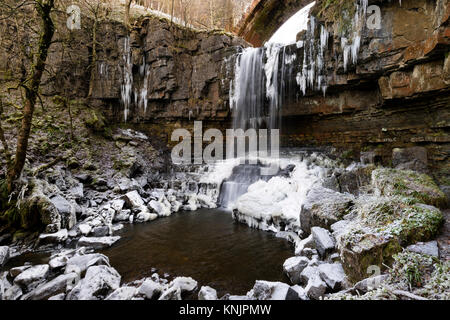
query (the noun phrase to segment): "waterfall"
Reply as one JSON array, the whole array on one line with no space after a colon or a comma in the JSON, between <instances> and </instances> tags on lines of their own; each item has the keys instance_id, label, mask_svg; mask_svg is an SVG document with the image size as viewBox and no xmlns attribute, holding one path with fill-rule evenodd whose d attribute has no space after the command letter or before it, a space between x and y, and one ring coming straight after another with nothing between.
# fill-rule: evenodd
<instances>
[{"instance_id":1,"label":"waterfall","mask_svg":"<svg viewBox=\"0 0 450 320\"><path fill-rule=\"evenodd\" d=\"M124 121L127 121L132 99L133 75L132 69L133 65L132 63L131 56L130 38L126 37L124 40L123 55L123 70L122 75L121 96L121 100L124 110Z\"/></svg>"}]
</instances>

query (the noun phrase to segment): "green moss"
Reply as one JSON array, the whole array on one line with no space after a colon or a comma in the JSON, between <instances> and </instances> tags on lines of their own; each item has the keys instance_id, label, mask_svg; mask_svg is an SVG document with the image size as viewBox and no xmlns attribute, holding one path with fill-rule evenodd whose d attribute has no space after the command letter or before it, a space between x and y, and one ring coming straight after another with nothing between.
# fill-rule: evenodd
<instances>
[{"instance_id":1,"label":"green moss","mask_svg":"<svg viewBox=\"0 0 450 320\"><path fill-rule=\"evenodd\" d=\"M430 176L415 171L381 168L373 171L372 176L372 185L380 191L382 195L391 196L399 196L407 198L414 199L418 202L439 207L445 207L447 200L445 195L439 188Z\"/></svg>"}]
</instances>

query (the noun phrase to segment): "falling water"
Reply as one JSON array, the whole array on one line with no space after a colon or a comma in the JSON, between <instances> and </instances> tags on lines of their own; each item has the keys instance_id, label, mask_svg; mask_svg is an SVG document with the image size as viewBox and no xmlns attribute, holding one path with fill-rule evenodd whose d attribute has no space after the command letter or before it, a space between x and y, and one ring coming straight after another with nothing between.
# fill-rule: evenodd
<instances>
[{"instance_id":1,"label":"falling water","mask_svg":"<svg viewBox=\"0 0 450 320\"><path fill-rule=\"evenodd\" d=\"M121 87L121 100L123 105L124 111L124 121L127 121L132 99L133 74L132 69L133 66L131 56L130 38L126 37L124 40L123 57L123 74L122 72L123 77L123 81Z\"/></svg>"}]
</instances>

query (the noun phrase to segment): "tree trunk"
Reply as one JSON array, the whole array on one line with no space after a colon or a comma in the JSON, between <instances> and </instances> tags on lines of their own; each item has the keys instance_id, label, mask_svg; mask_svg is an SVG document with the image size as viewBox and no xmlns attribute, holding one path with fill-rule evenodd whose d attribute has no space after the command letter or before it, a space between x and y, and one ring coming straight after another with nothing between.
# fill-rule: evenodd
<instances>
[{"instance_id":1,"label":"tree trunk","mask_svg":"<svg viewBox=\"0 0 450 320\"><path fill-rule=\"evenodd\" d=\"M51 12L54 7L54 0L35 0L36 9L41 20L41 33L38 45L38 49L35 60L31 68L31 74L29 79L24 85L26 96L23 112L23 117L18 134L16 153L13 165L8 169L7 180L9 193L13 192L13 184L20 176L24 167L26 158L29 138L32 124L32 120L36 101L39 91L42 76L45 69L46 61L48 55L48 51L54 34L54 25L51 16Z\"/></svg>"}]
</instances>

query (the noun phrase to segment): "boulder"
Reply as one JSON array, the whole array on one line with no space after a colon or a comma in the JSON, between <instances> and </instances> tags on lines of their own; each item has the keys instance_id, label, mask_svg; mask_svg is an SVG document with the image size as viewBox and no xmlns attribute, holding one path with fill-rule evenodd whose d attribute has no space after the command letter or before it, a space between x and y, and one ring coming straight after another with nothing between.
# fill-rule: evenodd
<instances>
[{"instance_id":1,"label":"boulder","mask_svg":"<svg viewBox=\"0 0 450 320\"><path fill-rule=\"evenodd\" d=\"M100 226L93 228L91 233L93 237L102 237L109 236L110 234L110 229L108 226L104 225L103 225L101 226Z\"/></svg>"},{"instance_id":2,"label":"boulder","mask_svg":"<svg viewBox=\"0 0 450 320\"><path fill-rule=\"evenodd\" d=\"M14 278L16 277L24 271L30 268L32 266L23 266L19 267L15 267L10 269L9 272L10 276Z\"/></svg>"},{"instance_id":3,"label":"boulder","mask_svg":"<svg viewBox=\"0 0 450 320\"><path fill-rule=\"evenodd\" d=\"M214 289L208 286L202 286L198 294L198 300L218 300L217 291Z\"/></svg>"},{"instance_id":4,"label":"boulder","mask_svg":"<svg viewBox=\"0 0 450 320\"><path fill-rule=\"evenodd\" d=\"M52 244L57 243L61 243L68 239L68 233L67 229L61 229L61 230L55 233L45 234L41 234L39 237L39 243L40 245L52 243Z\"/></svg>"},{"instance_id":5,"label":"boulder","mask_svg":"<svg viewBox=\"0 0 450 320\"><path fill-rule=\"evenodd\" d=\"M300 283L300 275L304 268L308 266L309 260L308 258L304 257L293 257L286 260L283 265L283 269L289 278L292 284L296 284Z\"/></svg>"},{"instance_id":6,"label":"boulder","mask_svg":"<svg viewBox=\"0 0 450 320\"><path fill-rule=\"evenodd\" d=\"M65 300L66 294L64 293L60 293L62 294L58 294L48 298L49 301L61 301Z\"/></svg>"},{"instance_id":7,"label":"boulder","mask_svg":"<svg viewBox=\"0 0 450 320\"><path fill-rule=\"evenodd\" d=\"M159 217L166 217L171 215L171 208L169 203L167 207L164 203L158 202L160 201L151 200L149 203L149 207L155 212L157 213Z\"/></svg>"},{"instance_id":8,"label":"boulder","mask_svg":"<svg viewBox=\"0 0 450 320\"><path fill-rule=\"evenodd\" d=\"M257 280L252 290L247 293L247 297L252 300L286 300L290 286L286 284L281 282L277 282L261 281Z\"/></svg>"},{"instance_id":9,"label":"boulder","mask_svg":"<svg viewBox=\"0 0 450 320\"><path fill-rule=\"evenodd\" d=\"M304 250L305 249L309 248L311 249L315 249L316 245L314 239L312 235L311 235L306 238L302 240L298 241L295 242L295 255L302 255Z\"/></svg>"},{"instance_id":10,"label":"boulder","mask_svg":"<svg viewBox=\"0 0 450 320\"><path fill-rule=\"evenodd\" d=\"M66 273L71 269L76 269L81 274L85 272L89 267L96 265L101 265L110 266L108 257L102 254L96 253L81 255L76 255L70 258L67 262Z\"/></svg>"},{"instance_id":11,"label":"boulder","mask_svg":"<svg viewBox=\"0 0 450 320\"><path fill-rule=\"evenodd\" d=\"M430 241L430 242L423 243L425 242L419 242L415 244L411 245L406 248L406 250L417 253L424 254L438 258L439 258L439 252L438 245L437 241Z\"/></svg>"},{"instance_id":12,"label":"boulder","mask_svg":"<svg viewBox=\"0 0 450 320\"><path fill-rule=\"evenodd\" d=\"M344 215L348 213L349 209L353 203L354 197L349 194L345 194L321 187L315 187L309 191L300 212L300 219L301 229L307 234L311 233L311 228L316 226L329 229L331 225L342 219Z\"/></svg>"},{"instance_id":13,"label":"boulder","mask_svg":"<svg viewBox=\"0 0 450 320\"><path fill-rule=\"evenodd\" d=\"M291 286L290 289L291 290L295 291L297 295L300 300L309 300L309 298L305 290L305 289L298 285L293 285L295 286Z\"/></svg>"},{"instance_id":14,"label":"boulder","mask_svg":"<svg viewBox=\"0 0 450 320\"><path fill-rule=\"evenodd\" d=\"M369 272L368 268L371 266L377 266L384 269L384 265L389 265L393 260L392 255L401 251L401 247L397 239L389 235L378 234L374 233L352 232L340 237L338 246L343 267L350 281L356 282L366 278Z\"/></svg>"},{"instance_id":15,"label":"boulder","mask_svg":"<svg viewBox=\"0 0 450 320\"><path fill-rule=\"evenodd\" d=\"M116 301L123 300L131 300L134 298L138 291L136 287L126 286L117 289L108 296L105 300L112 300Z\"/></svg>"},{"instance_id":16,"label":"boulder","mask_svg":"<svg viewBox=\"0 0 450 320\"><path fill-rule=\"evenodd\" d=\"M146 279L139 288L138 293L142 295L147 299L152 300L150 299L155 299L159 297L163 291L163 287L161 284L150 279Z\"/></svg>"},{"instance_id":17,"label":"boulder","mask_svg":"<svg viewBox=\"0 0 450 320\"><path fill-rule=\"evenodd\" d=\"M361 295L361 293L363 294L367 292L378 288L387 280L389 276L386 274L382 274L384 275L379 275L367 278L362 280L358 282L354 285L353 290L357 290Z\"/></svg>"},{"instance_id":18,"label":"boulder","mask_svg":"<svg viewBox=\"0 0 450 320\"><path fill-rule=\"evenodd\" d=\"M10 251L8 246L1 246L0 249L0 267L6 264L8 261L10 257Z\"/></svg>"},{"instance_id":19,"label":"boulder","mask_svg":"<svg viewBox=\"0 0 450 320\"><path fill-rule=\"evenodd\" d=\"M181 288L177 286L172 286L174 287L170 287L162 293L158 300L182 300L181 295Z\"/></svg>"},{"instance_id":20,"label":"boulder","mask_svg":"<svg viewBox=\"0 0 450 320\"><path fill-rule=\"evenodd\" d=\"M49 271L49 266L50 265L46 264L39 265L33 266L27 269L21 273L14 279L14 283L20 286L24 289L28 291L32 289L45 280L48 275Z\"/></svg>"},{"instance_id":21,"label":"boulder","mask_svg":"<svg viewBox=\"0 0 450 320\"><path fill-rule=\"evenodd\" d=\"M300 275L300 283L304 285L306 285L309 281L310 280L315 277L320 277L319 270L317 266L310 265L303 269L303 270Z\"/></svg>"},{"instance_id":22,"label":"boulder","mask_svg":"<svg viewBox=\"0 0 450 320\"><path fill-rule=\"evenodd\" d=\"M327 285L319 276L315 276L310 279L309 280L307 286L305 287L305 291L308 297L312 299L317 300L323 297L324 296L327 289Z\"/></svg>"},{"instance_id":23,"label":"boulder","mask_svg":"<svg viewBox=\"0 0 450 320\"><path fill-rule=\"evenodd\" d=\"M82 235L86 236L89 235L92 230L92 227L90 225L86 224L80 224L78 227L78 228Z\"/></svg>"},{"instance_id":24,"label":"boulder","mask_svg":"<svg viewBox=\"0 0 450 320\"><path fill-rule=\"evenodd\" d=\"M441 208L446 206L447 200L446 196L433 180L431 177L425 174L413 171L384 168L380 168L373 171L371 184L379 194L387 196L398 196L405 197L416 200L417 202Z\"/></svg>"},{"instance_id":25,"label":"boulder","mask_svg":"<svg viewBox=\"0 0 450 320\"><path fill-rule=\"evenodd\" d=\"M2 300L18 300L23 294L22 288L16 284L14 284L14 285L8 288L3 294Z\"/></svg>"},{"instance_id":26,"label":"boulder","mask_svg":"<svg viewBox=\"0 0 450 320\"><path fill-rule=\"evenodd\" d=\"M79 276L75 273L69 273L67 274L63 274L48 282L39 286L35 289L22 297L23 300L45 300L52 296L57 295L55 294L65 293L66 287L68 283L73 283Z\"/></svg>"},{"instance_id":27,"label":"boulder","mask_svg":"<svg viewBox=\"0 0 450 320\"><path fill-rule=\"evenodd\" d=\"M109 237L83 237L79 239L77 246L80 247L86 246L87 247L91 247L95 249L102 249L110 247L115 243L120 240L121 236L113 236Z\"/></svg>"},{"instance_id":28,"label":"boulder","mask_svg":"<svg viewBox=\"0 0 450 320\"><path fill-rule=\"evenodd\" d=\"M62 228L71 229L76 223L77 222L75 209L70 202L60 195L53 196L50 200L56 208L58 210L59 214L61 217L61 226Z\"/></svg>"},{"instance_id":29,"label":"boulder","mask_svg":"<svg viewBox=\"0 0 450 320\"><path fill-rule=\"evenodd\" d=\"M121 279L121 277L115 269L104 265L92 266L88 268L85 278L80 281L68 294L66 300L101 300L106 298L110 294L119 288Z\"/></svg>"},{"instance_id":30,"label":"boulder","mask_svg":"<svg viewBox=\"0 0 450 320\"><path fill-rule=\"evenodd\" d=\"M116 213L120 213L122 210L125 204L125 200L121 199L116 199L111 202L111 207Z\"/></svg>"},{"instance_id":31,"label":"boulder","mask_svg":"<svg viewBox=\"0 0 450 320\"><path fill-rule=\"evenodd\" d=\"M193 279L189 277L177 277L170 283L170 287L174 286L180 288L182 293L185 292L189 292L193 291L197 288L198 282Z\"/></svg>"},{"instance_id":32,"label":"boulder","mask_svg":"<svg viewBox=\"0 0 450 320\"><path fill-rule=\"evenodd\" d=\"M335 263L331 264L325 263L327 264L322 264L318 266L319 270L319 274L321 278L328 286L332 291L336 292L342 290L345 286L346 280L346 276L343 268L340 263Z\"/></svg>"},{"instance_id":33,"label":"boulder","mask_svg":"<svg viewBox=\"0 0 450 320\"><path fill-rule=\"evenodd\" d=\"M328 230L318 227L314 227L311 229L311 233L313 237L318 252L321 257L325 257L335 249L335 242L332 236Z\"/></svg>"}]
</instances>

